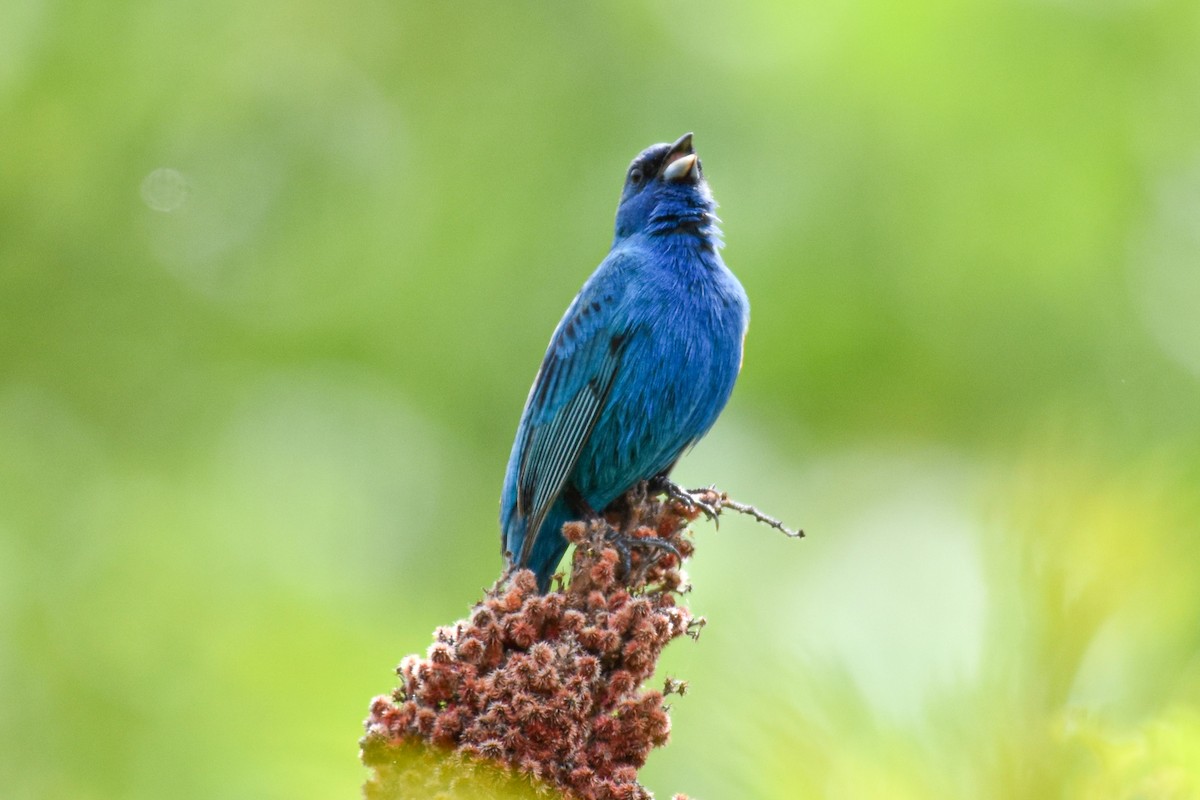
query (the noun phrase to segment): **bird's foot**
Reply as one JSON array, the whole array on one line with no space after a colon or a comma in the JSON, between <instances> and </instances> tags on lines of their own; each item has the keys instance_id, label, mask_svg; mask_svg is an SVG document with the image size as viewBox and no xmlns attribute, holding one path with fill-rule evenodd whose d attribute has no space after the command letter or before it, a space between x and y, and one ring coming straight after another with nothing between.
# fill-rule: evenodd
<instances>
[{"instance_id":1,"label":"bird's foot","mask_svg":"<svg viewBox=\"0 0 1200 800\"><path fill-rule=\"evenodd\" d=\"M682 505L690 512L700 511L719 528L720 499L719 495L715 502L709 499L713 497L715 493L714 487L692 490L687 490L665 477L661 476L650 480L648 485L651 492L665 494L669 499Z\"/></svg>"},{"instance_id":2,"label":"bird's foot","mask_svg":"<svg viewBox=\"0 0 1200 800\"><path fill-rule=\"evenodd\" d=\"M754 506L733 500L726 493L718 491L715 486L689 490L682 488L663 476L646 481L647 491L665 494L669 499L682 505L689 511L700 511L713 521L715 527L719 527L719 514L726 509L748 516L781 532L791 538L804 538L804 530L789 528L781 521L762 512Z\"/></svg>"},{"instance_id":3,"label":"bird's foot","mask_svg":"<svg viewBox=\"0 0 1200 800\"><path fill-rule=\"evenodd\" d=\"M641 537L620 533L616 533L608 539L620 556L623 574L628 583L633 570L632 563L632 550L639 548L645 548L661 550L673 555L679 565L683 563L683 557L677 548L669 541L655 537ZM640 568L644 571L657 561L657 558L643 558Z\"/></svg>"}]
</instances>

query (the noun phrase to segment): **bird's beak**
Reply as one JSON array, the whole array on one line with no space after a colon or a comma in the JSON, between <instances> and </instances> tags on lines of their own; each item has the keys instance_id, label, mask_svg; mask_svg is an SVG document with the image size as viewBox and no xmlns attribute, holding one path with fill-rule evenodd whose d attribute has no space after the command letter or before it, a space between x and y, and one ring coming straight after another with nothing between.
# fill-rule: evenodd
<instances>
[{"instance_id":1,"label":"bird's beak","mask_svg":"<svg viewBox=\"0 0 1200 800\"><path fill-rule=\"evenodd\" d=\"M693 183L698 180L699 171L697 167L698 158L693 149L692 144L693 133L687 133L678 139L671 147L664 159L660 174L663 180L669 182L690 179Z\"/></svg>"}]
</instances>

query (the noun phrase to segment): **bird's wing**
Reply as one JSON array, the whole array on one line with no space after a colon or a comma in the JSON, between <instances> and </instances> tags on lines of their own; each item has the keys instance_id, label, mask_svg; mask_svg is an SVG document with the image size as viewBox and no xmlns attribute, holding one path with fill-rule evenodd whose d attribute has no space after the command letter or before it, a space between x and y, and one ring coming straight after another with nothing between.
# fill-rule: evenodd
<instances>
[{"instance_id":1,"label":"bird's wing","mask_svg":"<svg viewBox=\"0 0 1200 800\"><path fill-rule=\"evenodd\" d=\"M605 406L626 349L628 331L614 329L612 313L616 298L589 284L574 302L556 330L528 398L520 435L516 489L516 511L525 521L525 534L516 563L525 564L547 514L564 489L568 478Z\"/></svg>"}]
</instances>

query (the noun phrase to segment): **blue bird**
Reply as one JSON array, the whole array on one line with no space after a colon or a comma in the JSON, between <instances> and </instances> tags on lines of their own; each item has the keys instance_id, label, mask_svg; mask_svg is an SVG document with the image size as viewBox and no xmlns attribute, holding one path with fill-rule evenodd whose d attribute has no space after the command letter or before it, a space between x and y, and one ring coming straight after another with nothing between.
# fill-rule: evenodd
<instances>
[{"instance_id":1,"label":"blue bird","mask_svg":"<svg viewBox=\"0 0 1200 800\"><path fill-rule=\"evenodd\" d=\"M722 241L713 201L689 132L673 143L652 145L636 157L628 169L618 207L612 249L580 291L557 326L526 401L506 472L501 501L502 547L509 566L532 569L544 593L568 545L560 530L567 521L594 516L642 480L665 479L681 455L708 432L729 398L740 369L749 313L747 294L718 254Z\"/></svg>"}]
</instances>

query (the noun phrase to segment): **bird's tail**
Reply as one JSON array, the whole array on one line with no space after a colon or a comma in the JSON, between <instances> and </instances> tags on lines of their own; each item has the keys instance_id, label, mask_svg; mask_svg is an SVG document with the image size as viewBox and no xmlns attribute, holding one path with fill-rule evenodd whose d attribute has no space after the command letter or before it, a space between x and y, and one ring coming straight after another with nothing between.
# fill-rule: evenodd
<instances>
[{"instance_id":1,"label":"bird's tail","mask_svg":"<svg viewBox=\"0 0 1200 800\"><path fill-rule=\"evenodd\" d=\"M566 508L565 503L560 501L553 506L537 532L526 563L522 565L535 573L539 591L544 593L549 590L552 577L569 545L562 533L562 526L576 517ZM524 535L528 532L522 531L522 536L510 538L510 544L523 544ZM519 549L513 551L515 556L519 556Z\"/></svg>"}]
</instances>

